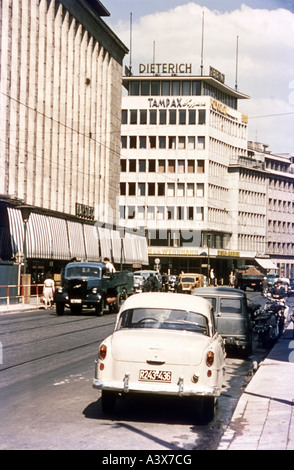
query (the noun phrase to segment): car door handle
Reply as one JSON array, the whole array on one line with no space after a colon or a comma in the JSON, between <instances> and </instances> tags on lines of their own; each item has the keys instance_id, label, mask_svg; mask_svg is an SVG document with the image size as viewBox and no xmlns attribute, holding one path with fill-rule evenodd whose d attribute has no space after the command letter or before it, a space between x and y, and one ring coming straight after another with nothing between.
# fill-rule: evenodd
<instances>
[{"instance_id":1,"label":"car door handle","mask_svg":"<svg viewBox=\"0 0 294 470\"><path fill-rule=\"evenodd\" d=\"M166 362L164 361L148 360L147 360L146 362L150 365L162 365Z\"/></svg>"}]
</instances>

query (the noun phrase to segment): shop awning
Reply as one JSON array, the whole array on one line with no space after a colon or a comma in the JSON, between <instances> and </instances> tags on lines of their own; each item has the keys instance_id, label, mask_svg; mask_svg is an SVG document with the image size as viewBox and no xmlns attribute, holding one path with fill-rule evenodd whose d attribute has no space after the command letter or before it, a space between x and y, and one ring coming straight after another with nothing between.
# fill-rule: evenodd
<instances>
[{"instance_id":1,"label":"shop awning","mask_svg":"<svg viewBox=\"0 0 294 470\"><path fill-rule=\"evenodd\" d=\"M256 258L257 263L263 268L269 270L278 270L278 267L269 259L264 259Z\"/></svg>"},{"instance_id":2,"label":"shop awning","mask_svg":"<svg viewBox=\"0 0 294 470\"><path fill-rule=\"evenodd\" d=\"M87 260L96 262L101 260L99 245L99 236L97 228L95 225L84 225L83 228L84 228L85 248L86 248Z\"/></svg>"}]
</instances>

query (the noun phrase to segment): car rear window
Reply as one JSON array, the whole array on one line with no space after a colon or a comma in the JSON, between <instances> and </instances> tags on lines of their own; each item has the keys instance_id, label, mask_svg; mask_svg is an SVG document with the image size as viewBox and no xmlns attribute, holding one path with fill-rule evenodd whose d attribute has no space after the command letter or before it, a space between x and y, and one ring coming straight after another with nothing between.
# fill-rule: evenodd
<instances>
[{"instance_id":1,"label":"car rear window","mask_svg":"<svg viewBox=\"0 0 294 470\"><path fill-rule=\"evenodd\" d=\"M171 309L143 308L137 308L124 311L120 316L116 330L125 329L145 328L162 329L183 330L201 333L205 335L209 335L208 321L207 317L199 313L181 310Z\"/></svg>"},{"instance_id":2,"label":"car rear window","mask_svg":"<svg viewBox=\"0 0 294 470\"><path fill-rule=\"evenodd\" d=\"M241 299L223 298L221 298L220 301L220 312L233 313L242 313Z\"/></svg>"}]
</instances>

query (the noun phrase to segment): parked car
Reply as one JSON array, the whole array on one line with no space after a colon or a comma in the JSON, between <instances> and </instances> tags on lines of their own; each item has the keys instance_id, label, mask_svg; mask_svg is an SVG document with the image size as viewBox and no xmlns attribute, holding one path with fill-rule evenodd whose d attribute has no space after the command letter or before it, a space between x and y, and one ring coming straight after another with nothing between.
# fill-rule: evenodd
<instances>
[{"instance_id":1,"label":"parked car","mask_svg":"<svg viewBox=\"0 0 294 470\"><path fill-rule=\"evenodd\" d=\"M222 336L227 347L235 347L247 355L251 354L252 350L252 342L253 334L251 318L246 295L244 291L232 288L219 287L196 288L192 293L193 295L203 297L210 301L214 311L217 329L218 333Z\"/></svg>"},{"instance_id":2,"label":"parked car","mask_svg":"<svg viewBox=\"0 0 294 470\"><path fill-rule=\"evenodd\" d=\"M274 284L277 280L279 276L277 273L269 273L267 276L267 282L268 288L272 288Z\"/></svg>"},{"instance_id":3,"label":"parked car","mask_svg":"<svg viewBox=\"0 0 294 470\"><path fill-rule=\"evenodd\" d=\"M100 345L93 383L94 388L102 391L102 408L104 412L112 412L118 395L143 393L147 394L191 397L195 397L201 401L202 410L208 420L213 418L215 399L221 394L225 362L225 350L223 340L216 330L214 317L210 303L206 299L179 294L173 295L166 293L142 293L128 298L120 309L113 334L104 340Z\"/></svg>"},{"instance_id":4,"label":"parked car","mask_svg":"<svg viewBox=\"0 0 294 470\"><path fill-rule=\"evenodd\" d=\"M134 293L142 293L144 288L144 277L140 275L136 274L134 276Z\"/></svg>"}]
</instances>

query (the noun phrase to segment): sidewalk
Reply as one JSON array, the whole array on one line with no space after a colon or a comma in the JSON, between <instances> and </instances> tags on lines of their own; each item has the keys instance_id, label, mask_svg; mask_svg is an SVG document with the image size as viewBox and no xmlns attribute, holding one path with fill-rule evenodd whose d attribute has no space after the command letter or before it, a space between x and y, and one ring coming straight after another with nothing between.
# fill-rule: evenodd
<instances>
[{"instance_id":1,"label":"sidewalk","mask_svg":"<svg viewBox=\"0 0 294 470\"><path fill-rule=\"evenodd\" d=\"M294 334L293 323L291 322L282 336L270 352L266 359L261 362L258 369L239 400L230 423L222 437L218 450L294 450Z\"/></svg>"},{"instance_id":2,"label":"sidewalk","mask_svg":"<svg viewBox=\"0 0 294 470\"><path fill-rule=\"evenodd\" d=\"M44 308L43 304L40 303L40 298L31 298L29 303L22 303L22 302L11 304L7 306L6 304L0 304L0 314L17 313L19 313L31 310L36 310Z\"/></svg>"}]
</instances>

